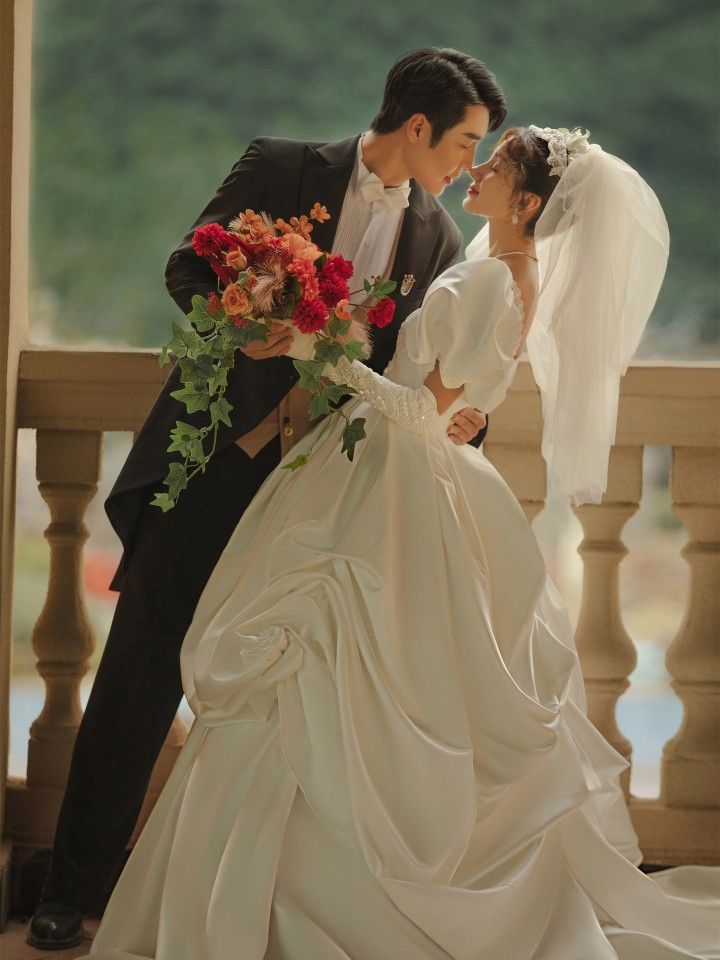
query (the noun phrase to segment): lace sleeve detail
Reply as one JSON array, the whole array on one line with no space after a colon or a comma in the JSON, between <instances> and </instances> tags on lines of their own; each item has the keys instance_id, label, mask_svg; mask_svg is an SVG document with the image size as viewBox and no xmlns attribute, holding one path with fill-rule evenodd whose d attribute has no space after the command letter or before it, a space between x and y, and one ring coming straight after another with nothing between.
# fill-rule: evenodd
<instances>
[{"instance_id":1,"label":"lace sleeve detail","mask_svg":"<svg viewBox=\"0 0 720 960\"><path fill-rule=\"evenodd\" d=\"M349 385L367 402L379 410L382 414L413 434L419 435L427 429L437 414L437 406L433 393L424 385L417 388L403 386L387 379L356 360L351 362L342 356L335 367L328 365L323 374L336 383L343 383Z\"/></svg>"}]
</instances>

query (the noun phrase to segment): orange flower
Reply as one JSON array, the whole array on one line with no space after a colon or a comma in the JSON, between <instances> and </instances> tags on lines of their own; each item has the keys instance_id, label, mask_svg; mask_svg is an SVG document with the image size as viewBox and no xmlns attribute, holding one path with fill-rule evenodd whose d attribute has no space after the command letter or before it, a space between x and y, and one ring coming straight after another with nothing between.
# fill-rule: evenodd
<instances>
[{"instance_id":1,"label":"orange flower","mask_svg":"<svg viewBox=\"0 0 720 960\"><path fill-rule=\"evenodd\" d=\"M230 316L235 316L245 314L251 312L251 305L247 293L234 283L230 283L226 288L222 295L221 302L226 313Z\"/></svg>"},{"instance_id":2,"label":"orange flower","mask_svg":"<svg viewBox=\"0 0 720 960\"><path fill-rule=\"evenodd\" d=\"M252 209L248 208L244 213L240 213L229 225L229 230L238 234L250 235L253 241L261 241L269 237L275 236L275 231L271 222L265 215L256 213Z\"/></svg>"},{"instance_id":3,"label":"orange flower","mask_svg":"<svg viewBox=\"0 0 720 960\"><path fill-rule=\"evenodd\" d=\"M295 259L305 259L314 262L321 255L321 251L316 245L297 233L290 233L284 235L281 240L281 246Z\"/></svg>"},{"instance_id":4,"label":"orange flower","mask_svg":"<svg viewBox=\"0 0 720 960\"><path fill-rule=\"evenodd\" d=\"M313 224L310 223L308 217L303 215L299 218L295 217L291 217L289 223L280 218L275 221L275 227L286 235L293 233L297 234L307 240L310 240L310 235L313 229Z\"/></svg>"},{"instance_id":5,"label":"orange flower","mask_svg":"<svg viewBox=\"0 0 720 960\"><path fill-rule=\"evenodd\" d=\"M337 318L341 320L346 320L351 319L352 315L351 311L349 308L349 300L346 298L342 298L337 304L334 311Z\"/></svg>"},{"instance_id":6,"label":"orange flower","mask_svg":"<svg viewBox=\"0 0 720 960\"><path fill-rule=\"evenodd\" d=\"M244 270L247 265L247 259L242 250L238 248L238 249L228 251L225 255L227 265L239 271Z\"/></svg>"},{"instance_id":7,"label":"orange flower","mask_svg":"<svg viewBox=\"0 0 720 960\"><path fill-rule=\"evenodd\" d=\"M321 223L332 218L325 206L316 201L310 213L310 218L315 220Z\"/></svg>"}]
</instances>

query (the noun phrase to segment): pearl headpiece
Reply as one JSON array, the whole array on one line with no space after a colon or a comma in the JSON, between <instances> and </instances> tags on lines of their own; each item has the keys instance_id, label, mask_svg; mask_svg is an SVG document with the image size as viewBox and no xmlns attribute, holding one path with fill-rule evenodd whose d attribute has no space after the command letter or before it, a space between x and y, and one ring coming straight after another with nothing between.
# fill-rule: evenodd
<instances>
[{"instance_id":1,"label":"pearl headpiece","mask_svg":"<svg viewBox=\"0 0 720 960\"><path fill-rule=\"evenodd\" d=\"M580 127L572 130L565 128L540 128L534 125L529 125L528 129L548 143L549 150L548 163L550 167L550 174L560 177L567 168L570 160L587 152L589 148L588 138L589 131L583 132Z\"/></svg>"}]
</instances>

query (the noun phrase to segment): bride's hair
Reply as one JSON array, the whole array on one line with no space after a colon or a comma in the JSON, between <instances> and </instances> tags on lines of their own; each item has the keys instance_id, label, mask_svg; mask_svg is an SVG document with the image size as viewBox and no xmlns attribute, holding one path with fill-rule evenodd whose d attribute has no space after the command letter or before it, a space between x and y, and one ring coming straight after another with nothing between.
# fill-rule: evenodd
<instances>
[{"instance_id":1,"label":"bride's hair","mask_svg":"<svg viewBox=\"0 0 720 960\"><path fill-rule=\"evenodd\" d=\"M480 61L455 49L430 47L414 51L405 55L394 64L387 76L382 106L370 126L375 133L384 134L394 132L415 113L425 114L432 126L431 147L436 145L447 130L461 122L469 105L486 105L490 114L489 130L496 130L504 120L507 112L505 98L494 76Z\"/></svg>"},{"instance_id":2,"label":"bride's hair","mask_svg":"<svg viewBox=\"0 0 720 960\"><path fill-rule=\"evenodd\" d=\"M559 176L552 175L548 161L549 153L548 143L526 127L512 127L505 131L499 140L497 158L502 168L508 172L514 184L512 196L517 197L526 192L532 193L540 197L541 203L535 215L525 224L524 235L529 237L534 235L535 227L559 181Z\"/></svg>"}]
</instances>

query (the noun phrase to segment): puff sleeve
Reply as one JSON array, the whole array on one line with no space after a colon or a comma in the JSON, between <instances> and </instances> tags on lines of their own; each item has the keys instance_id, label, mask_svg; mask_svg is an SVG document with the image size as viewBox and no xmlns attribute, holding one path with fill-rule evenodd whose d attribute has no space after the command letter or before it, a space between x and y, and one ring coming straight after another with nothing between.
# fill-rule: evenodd
<instances>
[{"instance_id":1,"label":"puff sleeve","mask_svg":"<svg viewBox=\"0 0 720 960\"><path fill-rule=\"evenodd\" d=\"M513 378L517 363L514 356L522 330L522 308L510 270L502 261L491 258L464 261L449 269L431 285L421 309L406 321L405 347L409 361L420 366L432 366L437 359L442 382L448 388L457 388L464 385L464 393L469 405L489 413L502 402Z\"/></svg>"}]
</instances>

